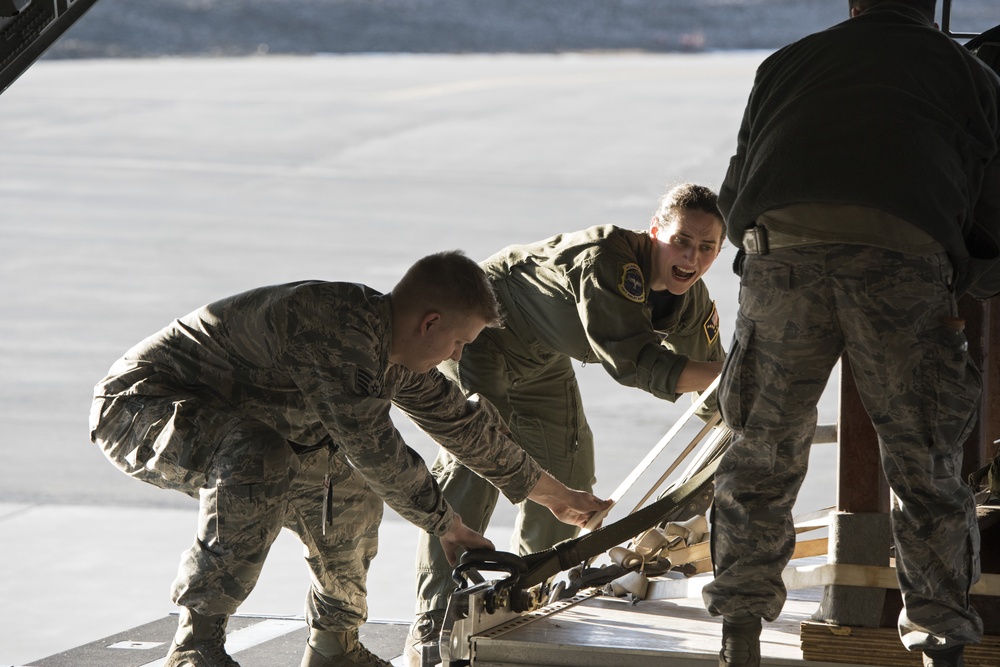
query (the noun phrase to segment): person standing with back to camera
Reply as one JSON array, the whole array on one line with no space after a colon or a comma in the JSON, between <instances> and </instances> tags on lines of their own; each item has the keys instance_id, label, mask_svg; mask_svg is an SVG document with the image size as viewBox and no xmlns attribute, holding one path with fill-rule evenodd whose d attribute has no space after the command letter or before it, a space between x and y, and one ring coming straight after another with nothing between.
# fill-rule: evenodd
<instances>
[{"instance_id":1,"label":"person standing with back to camera","mask_svg":"<svg viewBox=\"0 0 1000 667\"><path fill-rule=\"evenodd\" d=\"M968 353L955 298L968 291L976 295L980 269L997 259L997 220L976 217L979 199L998 196L982 189L986 171L998 161L1000 79L975 57L934 26L935 0L850 0L848 20L777 51L759 66L720 199L731 239L739 248L740 302L734 341L720 381L719 404L725 422L736 434L716 473L712 536L715 577L702 591L708 611L723 618L719 667L759 666L761 621L777 618L787 597L781 574L796 544L791 510L805 474L818 401L838 359L847 352L862 401L878 434L882 467L893 493L891 516L898 579L904 604L897 626L904 647L921 653L925 667L960 667L964 645L979 641L984 625L969 601L969 589L979 576L979 536L972 489L961 479L962 447L976 418L982 380Z\"/></svg>"}]
</instances>

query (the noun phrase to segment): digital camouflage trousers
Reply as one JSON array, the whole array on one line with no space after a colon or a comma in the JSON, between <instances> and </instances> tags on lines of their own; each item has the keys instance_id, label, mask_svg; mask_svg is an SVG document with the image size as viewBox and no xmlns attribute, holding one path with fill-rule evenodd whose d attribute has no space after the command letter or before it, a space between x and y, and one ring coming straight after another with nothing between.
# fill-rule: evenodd
<instances>
[{"instance_id":1,"label":"digital camouflage trousers","mask_svg":"<svg viewBox=\"0 0 1000 667\"><path fill-rule=\"evenodd\" d=\"M716 478L712 541L716 577L702 592L712 614L749 614L772 620L778 616L787 595L780 574L792 555L795 541L792 508L806 472L810 442L816 422L816 407L831 371L844 351L848 355L862 401L878 434L882 467L893 494L891 518L899 582L905 607L899 618L899 633L906 648L941 647L978 641L983 623L970 605L969 588L979 577L979 538L973 493L961 477L962 446L975 421L982 385L979 373L970 359L950 286L953 270L946 255L912 256L863 245L821 244L747 256L742 275L735 338L720 382L720 408L726 422L738 435L720 463Z\"/></svg>"},{"instance_id":2,"label":"digital camouflage trousers","mask_svg":"<svg viewBox=\"0 0 1000 667\"><path fill-rule=\"evenodd\" d=\"M304 609L309 627L337 632L358 629L367 619L366 582L368 568L377 551L378 528L384 506L359 475L327 445L297 451L273 429L228 407L193 396L160 397L124 395L96 399L91 428L93 439L113 464L127 474L160 487L182 491L199 500L198 526L193 545L183 553L172 591L173 602L204 615L233 614L254 588L268 552L283 526L294 532L303 543L312 581Z\"/></svg>"}]
</instances>

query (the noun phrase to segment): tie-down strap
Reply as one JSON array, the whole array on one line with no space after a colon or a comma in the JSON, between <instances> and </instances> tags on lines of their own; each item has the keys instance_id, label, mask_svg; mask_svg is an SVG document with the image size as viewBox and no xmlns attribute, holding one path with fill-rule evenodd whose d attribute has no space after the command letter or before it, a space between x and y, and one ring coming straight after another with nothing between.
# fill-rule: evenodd
<instances>
[{"instance_id":1,"label":"tie-down strap","mask_svg":"<svg viewBox=\"0 0 1000 667\"><path fill-rule=\"evenodd\" d=\"M651 504L617 521L586 534L559 543L548 549L521 557L510 553L491 550L469 550L463 554L461 562L454 572L454 578L460 582L467 571L472 569L490 571L507 571L509 576L495 584L496 591L525 590L544 582L560 572L568 570L605 552L610 549L663 522L683 520L706 511L711 500L710 490L720 458L716 456L696 473ZM510 598L514 601L520 597L515 595Z\"/></svg>"}]
</instances>

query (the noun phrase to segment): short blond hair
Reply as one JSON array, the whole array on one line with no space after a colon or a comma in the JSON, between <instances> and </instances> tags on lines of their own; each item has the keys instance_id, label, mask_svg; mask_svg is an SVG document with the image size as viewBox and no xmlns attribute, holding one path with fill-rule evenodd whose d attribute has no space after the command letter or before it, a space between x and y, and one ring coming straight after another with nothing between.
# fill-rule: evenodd
<instances>
[{"instance_id":1,"label":"short blond hair","mask_svg":"<svg viewBox=\"0 0 1000 667\"><path fill-rule=\"evenodd\" d=\"M460 250L452 250L425 256L410 267L391 292L396 307L408 311L455 313L464 313L481 317L489 327L499 326L502 320L498 302L489 279L481 267Z\"/></svg>"}]
</instances>

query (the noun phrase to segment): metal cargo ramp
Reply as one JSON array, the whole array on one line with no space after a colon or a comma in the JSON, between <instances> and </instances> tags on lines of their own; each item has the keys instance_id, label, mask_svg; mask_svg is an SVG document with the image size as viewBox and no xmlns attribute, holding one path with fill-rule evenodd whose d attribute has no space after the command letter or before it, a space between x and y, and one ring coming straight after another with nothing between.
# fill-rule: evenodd
<instances>
[{"instance_id":1,"label":"metal cargo ramp","mask_svg":"<svg viewBox=\"0 0 1000 667\"><path fill-rule=\"evenodd\" d=\"M704 667L717 665L722 621L707 614L700 596L666 600L645 600L634 604L627 599L595 596L579 596L570 600L545 607L472 638L475 667L552 666L597 667ZM803 660L799 633L800 623L808 620L820 603L821 588L791 591L782 614L774 623L765 623L761 637L762 666L834 667L834 663ZM839 667L861 667L855 663L835 663Z\"/></svg>"}]
</instances>

